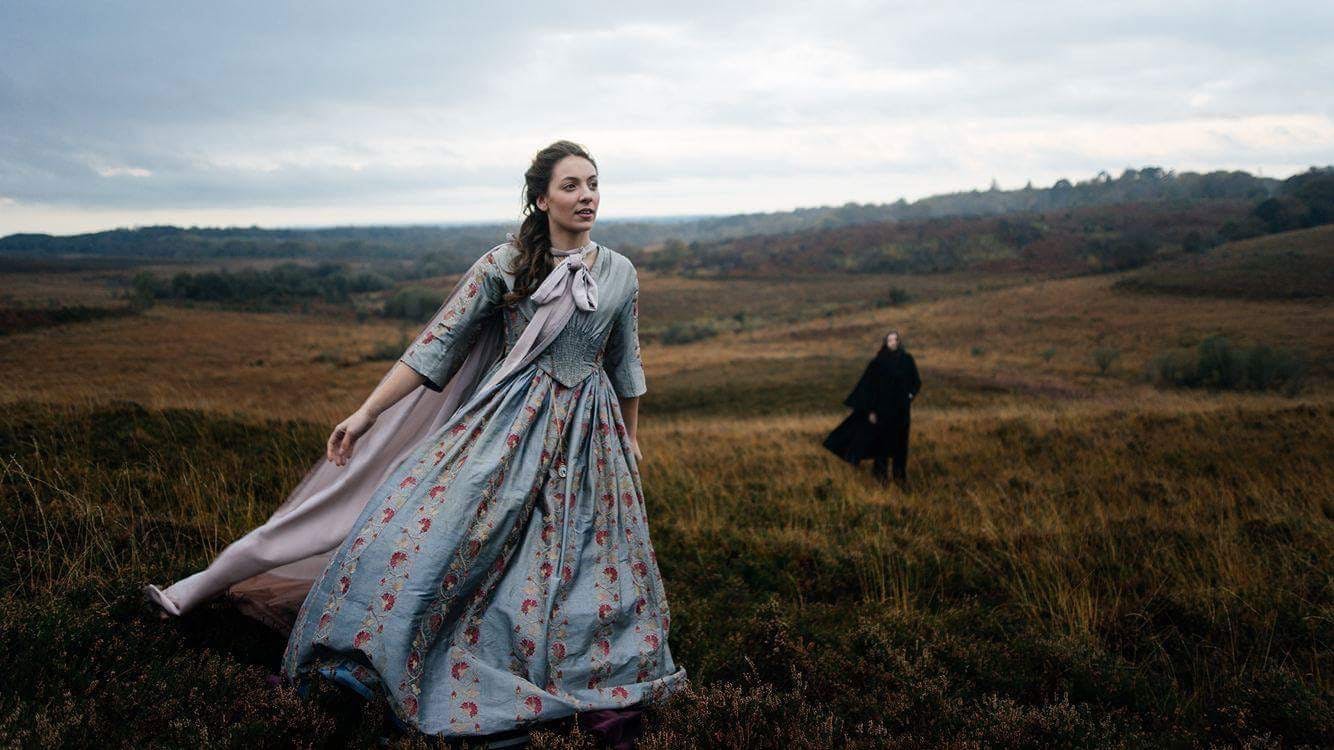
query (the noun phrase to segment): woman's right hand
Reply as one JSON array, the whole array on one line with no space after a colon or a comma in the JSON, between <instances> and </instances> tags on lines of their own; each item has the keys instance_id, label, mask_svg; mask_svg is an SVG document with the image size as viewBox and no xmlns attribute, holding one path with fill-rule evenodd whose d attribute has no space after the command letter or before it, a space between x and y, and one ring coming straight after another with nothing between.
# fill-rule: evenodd
<instances>
[{"instance_id":1,"label":"woman's right hand","mask_svg":"<svg viewBox=\"0 0 1334 750\"><path fill-rule=\"evenodd\" d=\"M868 411L868 420L871 424L875 424L877 419L876 415L874 411Z\"/></svg>"},{"instance_id":2,"label":"woman's right hand","mask_svg":"<svg viewBox=\"0 0 1334 750\"><path fill-rule=\"evenodd\" d=\"M326 451L327 459L339 466L345 465L351 456L356 442L375 422L376 418L368 415L359 410L337 425L328 439Z\"/></svg>"}]
</instances>

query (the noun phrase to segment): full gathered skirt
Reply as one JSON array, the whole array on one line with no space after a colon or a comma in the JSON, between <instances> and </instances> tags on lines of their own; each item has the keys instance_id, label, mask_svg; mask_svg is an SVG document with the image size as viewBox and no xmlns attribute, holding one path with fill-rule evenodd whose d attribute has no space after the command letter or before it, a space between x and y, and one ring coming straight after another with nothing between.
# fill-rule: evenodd
<instances>
[{"instance_id":1,"label":"full gathered skirt","mask_svg":"<svg viewBox=\"0 0 1334 750\"><path fill-rule=\"evenodd\" d=\"M641 480L612 383L601 366L573 386L564 386L543 368L530 364L484 399L466 404L388 475L302 603L283 658L283 674L299 684L322 674L369 695L381 691L400 718L425 733L446 736L486 735L585 711L655 703L686 685L686 672L674 663L668 646L669 608L647 526Z\"/></svg>"}]
</instances>

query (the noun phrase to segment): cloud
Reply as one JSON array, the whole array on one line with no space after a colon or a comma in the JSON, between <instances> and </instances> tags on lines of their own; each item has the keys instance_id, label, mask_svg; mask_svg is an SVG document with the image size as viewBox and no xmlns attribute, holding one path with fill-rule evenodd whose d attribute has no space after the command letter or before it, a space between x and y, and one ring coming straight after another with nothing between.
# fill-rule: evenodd
<instances>
[{"instance_id":1,"label":"cloud","mask_svg":"<svg viewBox=\"0 0 1334 750\"><path fill-rule=\"evenodd\" d=\"M119 177L123 176L136 177L148 177L152 175L151 171L143 168L137 167L113 166L115 167L101 167L96 169L97 173L103 177Z\"/></svg>"},{"instance_id":2,"label":"cloud","mask_svg":"<svg viewBox=\"0 0 1334 750\"><path fill-rule=\"evenodd\" d=\"M517 215L522 171L537 148L559 137L589 145L604 175L604 218L630 214L715 213L909 197L1000 182L1012 186L1150 163L1178 169L1241 168L1277 176L1330 160L1334 138L1334 10L1311 3L1120 3L1110 6L1057 3L715 3L456 6L419 1L378 7L354 3L136 4L128 8L91 2L0 5L0 196L0 231L73 231L113 225L235 216L279 224L340 215L366 221L511 219Z\"/></svg>"}]
</instances>

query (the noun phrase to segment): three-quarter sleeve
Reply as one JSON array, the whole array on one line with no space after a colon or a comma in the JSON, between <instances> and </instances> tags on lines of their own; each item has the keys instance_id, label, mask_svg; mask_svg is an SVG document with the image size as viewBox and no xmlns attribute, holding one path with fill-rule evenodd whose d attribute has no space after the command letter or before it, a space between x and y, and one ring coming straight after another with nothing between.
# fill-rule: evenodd
<instances>
[{"instance_id":1,"label":"three-quarter sleeve","mask_svg":"<svg viewBox=\"0 0 1334 750\"><path fill-rule=\"evenodd\" d=\"M494 248L477 260L466 272L462 285L438 321L420 335L398 360L426 378L425 386L439 392L461 366L476 339L486 318L497 311L502 303L506 287Z\"/></svg>"},{"instance_id":2,"label":"three-quarter sleeve","mask_svg":"<svg viewBox=\"0 0 1334 750\"><path fill-rule=\"evenodd\" d=\"M639 285L636 273L633 284L632 293L617 313L612 325L603 363L617 396L622 399L641 396L647 391L638 333L638 305Z\"/></svg>"}]
</instances>

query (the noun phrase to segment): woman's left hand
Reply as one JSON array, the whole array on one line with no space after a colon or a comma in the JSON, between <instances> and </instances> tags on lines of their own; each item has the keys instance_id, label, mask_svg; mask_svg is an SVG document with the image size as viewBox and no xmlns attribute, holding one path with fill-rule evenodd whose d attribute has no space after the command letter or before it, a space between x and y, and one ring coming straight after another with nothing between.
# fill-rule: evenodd
<instances>
[{"instance_id":1,"label":"woman's left hand","mask_svg":"<svg viewBox=\"0 0 1334 750\"><path fill-rule=\"evenodd\" d=\"M642 462L642 455L637 441L637 437L632 437L630 440L633 453L637 463Z\"/></svg>"}]
</instances>

